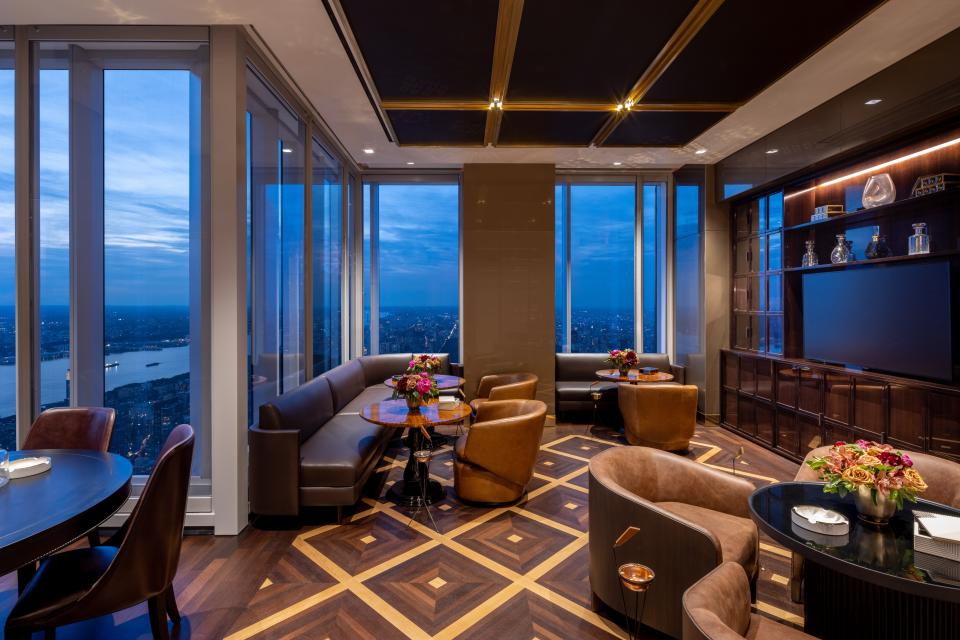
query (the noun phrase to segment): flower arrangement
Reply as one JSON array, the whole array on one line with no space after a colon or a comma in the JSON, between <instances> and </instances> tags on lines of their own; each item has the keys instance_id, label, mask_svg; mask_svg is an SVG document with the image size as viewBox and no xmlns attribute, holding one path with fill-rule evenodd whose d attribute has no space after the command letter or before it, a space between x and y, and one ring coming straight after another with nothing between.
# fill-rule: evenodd
<instances>
[{"instance_id":1,"label":"flower arrangement","mask_svg":"<svg viewBox=\"0 0 960 640\"><path fill-rule=\"evenodd\" d=\"M638 356L636 351L632 349L616 349L609 351L607 361L612 363L619 372L624 375L632 368L636 366L638 362Z\"/></svg>"},{"instance_id":2,"label":"flower arrangement","mask_svg":"<svg viewBox=\"0 0 960 640\"><path fill-rule=\"evenodd\" d=\"M426 371L420 373L403 375L396 380L396 385L393 395L394 399L402 398L406 400L409 408L413 409L427 402L431 399L439 397L439 393L436 382Z\"/></svg>"},{"instance_id":3,"label":"flower arrangement","mask_svg":"<svg viewBox=\"0 0 960 640\"><path fill-rule=\"evenodd\" d=\"M854 443L837 441L826 456L816 457L806 463L819 473L821 478L826 481L824 493L836 493L843 497L849 492L869 496L875 506L886 500L895 503L897 509L902 508L904 501L916 502L918 495L928 488L921 475L913 468L913 462L909 456L887 444L880 444L870 441L858 440Z\"/></svg>"},{"instance_id":4,"label":"flower arrangement","mask_svg":"<svg viewBox=\"0 0 960 640\"><path fill-rule=\"evenodd\" d=\"M413 357L409 362L406 373L418 373L425 372L429 374L437 373L441 365L441 360L436 356L428 354L421 354Z\"/></svg>"}]
</instances>

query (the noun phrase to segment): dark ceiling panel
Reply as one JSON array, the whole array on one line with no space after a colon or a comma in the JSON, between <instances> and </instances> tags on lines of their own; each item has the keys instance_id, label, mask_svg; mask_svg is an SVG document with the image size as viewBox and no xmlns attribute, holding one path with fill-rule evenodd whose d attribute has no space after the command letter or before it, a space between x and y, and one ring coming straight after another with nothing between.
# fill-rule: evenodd
<instances>
[{"instance_id":1,"label":"dark ceiling panel","mask_svg":"<svg viewBox=\"0 0 960 640\"><path fill-rule=\"evenodd\" d=\"M497 20L498 4L495 0L375 0L340 0L381 99L386 100L419 99L488 100Z\"/></svg>"},{"instance_id":2,"label":"dark ceiling panel","mask_svg":"<svg viewBox=\"0 0 960 640\"><path fill-rule=\"evenodd\" d=\"M526 0L507 93L507 100L574 100L615 104L626 97L627 93L695 4L695 0L605 0L601 2L585 2L581 0Z\"/></svg>"},{"instance_id":3,"label":"dark ceiling panel","mask_svg":"<svg viewBox=\"0 0 960 640\"><path fill-rule=\"evenodd\" d=\"M388 114L400 144L423 145L483 145L485 127L487 112L483 111L398 110L389 110Z\"/></svg>"},{"instance_id":4,"label":"dark ceiling panel","mask_svg":"<svg viewBox=\"0 0 960 640\"><path fill-rule=\"evenodd\" d=\"M606 112L574 112L512 111L506 110L503 114L498 144L503 145L570 146L587 146L610 114Z\"/></svg>"},{"instance_id":5,"label":"dark ceiling panel","mask_svg":"<svg viewBox=\"0 0 960 640\"><path fill-rule=\"evenodd\" d=\"M607 139L603 146L668 146L685 145L728 114L720 112L634 112L627 116Z\"/></svg>"},{"instance_id":6,"label":"dark ceiling panel","mask_svg":"<svg viewBox=\"0 0 960 640\"><path fill-rule=\"evenodd\" d=\"M712 17L642 99L646 102L695 102L699 101L738 102L748 100L800 63L879 5L883 0L795 0L790 2L779 0L726 0Z\"/></svg>"}]
</instances>

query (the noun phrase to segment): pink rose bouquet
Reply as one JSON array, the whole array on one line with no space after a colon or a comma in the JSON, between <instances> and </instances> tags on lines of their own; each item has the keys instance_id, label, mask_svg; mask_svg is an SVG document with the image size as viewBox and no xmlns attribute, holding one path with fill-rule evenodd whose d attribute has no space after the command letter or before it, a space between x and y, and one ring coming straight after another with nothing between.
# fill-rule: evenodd
<instances>
[{"instance_id":1,"label":"pink rose bouquet","mask_svg":"<svg viewBox=\"0 0 960 640\"><path fill-rule=\"evenodd\" d=\"M927 485L913 466L913 462L908 455L896 450L891 445L857 439L856 443L836 442L827 455L811 459L806 463L817 472L826 483L824 493L836 493L843 497L848 493L857 492L862 486L869 487L875 505L880 497L895 501L898 508L902 508L904 500L916 502L918 495L927 489Z\"/></svg>"},{"instance_id":2,"label":"pink rose bouquet","mask_svg":"<svg viewBox=\"0 0 960 640\"><path fill-rule=\"evenodd\" d=\"M615 349L610 351L607 360L609 362L622 373L626 373L630 369L636 366L638 362L638 355L636 351L632 349Z\"/></svg>"},{"instance_id":3,"label":"pink rose bouquet","mask_svg":"<svg viewBox=\"0 0 960 640\"><path fill-rule=\"evenodd\" d=\"M441 365L441 360L436 356L428 354L415 355L409 362L406 373L418 373L425 372L429 374L433 374L437 372Z\"/></svg>"},{"instance_id":4,"label":"pink rose bouquet","mask_svg":"<svg viewBox=\"0 0 960 640\"><path fill-rule=\"evenodd\" d=\"M407 400L409 404L422 404L440 395L434 378L426 372L422 372L414 374L405 374L396 379L396 384L393 396L394 399L402 398Z\"/></svg>"}]
</instances>

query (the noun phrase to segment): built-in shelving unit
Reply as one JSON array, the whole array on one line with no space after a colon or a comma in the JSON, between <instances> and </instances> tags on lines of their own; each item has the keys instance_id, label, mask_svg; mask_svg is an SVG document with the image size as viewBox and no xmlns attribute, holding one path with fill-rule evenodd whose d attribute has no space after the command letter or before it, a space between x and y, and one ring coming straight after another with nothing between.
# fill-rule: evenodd
<instances>
[{"instance_id":1,"label":"built-in shelving unit","mask_svg":"<svg viewBox=\"0 0 960 640\"><path fill-rule=\"evenodd\" d=\"M904 198L885 205L870 208L866 208L833 216L823 220L805 222L784 227L785 232L793 231L828 225L845 225L860 224L880 219L919 207L929 208L955 205L960 194L959 190L947 190L921 196Z\"/></svg>"},{"instance_id":2,"label":"built-in shelving unit","mask_svg":"<svg viewBox=\"0 0 960 640\"><path fill-rule=\"evenodd\" d=\"M858 260L853 262L836 264L829 263L825 264L820 264L810 267L791 267L783 269L785 273L810 272L837 270L851 268L869 267L875 265L890 264L920 261L935 259L944 259L960 256L960 250L952 250L926 254L892 256L884 258L868 259Z\"/></svg>"}]
</instances>

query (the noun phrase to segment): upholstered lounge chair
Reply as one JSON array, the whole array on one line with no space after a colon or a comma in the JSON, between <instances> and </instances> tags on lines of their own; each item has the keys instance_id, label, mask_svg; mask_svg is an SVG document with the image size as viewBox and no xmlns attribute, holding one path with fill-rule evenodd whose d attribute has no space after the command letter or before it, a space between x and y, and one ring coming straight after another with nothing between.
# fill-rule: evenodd
<instances>
[{"instance_id":1,"label":"upholstered lounge chair","mask_svg":"<svg viewBox=\"0 0 960 640\"><path fill-rule=\"evenodd\" d=\"M669 451L680 451L688 449L690 440L695 431L698 394L698 387L691 385L661 384L638 384L620 383L619 388L619 404L624 420L625 434L629 444L646 446Z\"/></svg>"},{"instance_id":2,"label":"upholstered lounge chair","mask_svg":"<svg viewBox=\"0 0 960 640\"><path fill-rule=\"evenodd\" d=\"M517 400L531 400L535 399L539 377L531 373L503 373L486 375L481 378L475 398L469 403L474 411L482 404L489 401L506 400L512 399Z\"/></svg>"}]
</instances>

